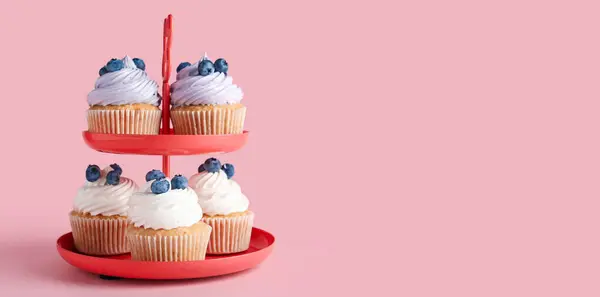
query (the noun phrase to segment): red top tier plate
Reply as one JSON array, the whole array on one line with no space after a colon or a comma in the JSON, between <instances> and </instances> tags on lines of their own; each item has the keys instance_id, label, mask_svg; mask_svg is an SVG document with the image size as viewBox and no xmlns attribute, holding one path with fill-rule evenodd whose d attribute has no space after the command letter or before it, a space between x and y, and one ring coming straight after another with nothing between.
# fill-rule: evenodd
<instances>
[{"instance_id":1,"label":"red top tier plate","mask_svg":"<svg viewBox=\"0 0 600 297\"><path fill-rule=\"evenodd\" d=\"M119 154L158 155L191 155L206 154L225 153L235 151L244 146L247 141L248 135L248 130L241 134L217 135L177 135L171 134L149 135L102 134L84 131L83 136L85 143L91 148L101 152Z\"/></svg>"}]
</instances>

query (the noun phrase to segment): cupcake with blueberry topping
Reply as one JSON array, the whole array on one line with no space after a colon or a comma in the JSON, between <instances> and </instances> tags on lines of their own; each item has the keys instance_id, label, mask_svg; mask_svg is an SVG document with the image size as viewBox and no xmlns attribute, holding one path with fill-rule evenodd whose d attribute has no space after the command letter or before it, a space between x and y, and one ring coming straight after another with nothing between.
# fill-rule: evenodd
<instances>
[{"instance_id":1,"label":"cupcake with blueberry topping","mask_svg":"<svg viewBox=\"0 0 600 297\"><path fill-rule=\"evenodd\" d=\"M89 165L86 170L86 182L78 191L73 204L73 209L70 213L70 222L75 246L78 251L85 254L102 256L123 254L130 251L126 240L128 201L131 196L137 189L137 185L131 180L121 176L122 170L118 164L113 164L102 170L96 165Z\"/></svg>"},{"instance_id":2,"label":"cupcake with blueberry topping","mask_svg":"<svg viewBox=\"0 0 600 297\"><path fill-rule=\"evenodd\" d=\"M205 259L206 251L211 231L211 227L201 221L203 211L198 203L198 198L195 192L189 188L187 179L179 174L169 180L160 170L151 170L146 176L146 183L139 192L135 193L130 199L128 216L130 222L127 234L128 241L131 249L132 260L169 262L178 261L192 261Z\"/></svg>"},{"instance_id":3,"label":"cupcake with blueberry topping","mask_svg":"<svg viewBox=\"0 0 600 297\"><path fill-rule=\"evenodd\" d=\"M243 96L242 90L234 84L232 78L228 73L228 64L225 59L221 58L213 62L205 56L200 61L194 64L183 62L177 68L177 80L171 85L171 117L175 134L199 134L206 135L239 134L243 133L246 111L246 107L240 103Z\"/></svg>"},{"instance_id":4,"label":"cupcake with blueberry topping","mask_svg":"<svg viewBox=\"0 0 600 297\"><path fill-rule=\"evenodd\" d=\"M209 158L203 164L199 166L198 173L190 177L190 185L194 190L198 196L198 201L203 210L203 221L212 227L212 232L207 254L227 254L241 252L247 250L249 247L254 217L254 213L249 210L249 200L242 192L240 187L232 178L234 174L234 166L230 164L221 165L220 161L214 158Z\"/></svg>"},{"instance_id":5,"label":"cupcake with blueberry topping","mask_svg":"<svg viewBox=\"0 0 600 297\"><path fill-rule=\"evenodd\" d=\"M143 60L127 56L122 59L112 59L99 70L99 77L96 81L94 90L89 93L87 99L90 107L87 113L88 131L96 133L121 134L158 134L160 129L161 111L159 107L161 100L158 90L158 84L149 78L145 71L146 67Z\"/></svg>"}]
</instances>

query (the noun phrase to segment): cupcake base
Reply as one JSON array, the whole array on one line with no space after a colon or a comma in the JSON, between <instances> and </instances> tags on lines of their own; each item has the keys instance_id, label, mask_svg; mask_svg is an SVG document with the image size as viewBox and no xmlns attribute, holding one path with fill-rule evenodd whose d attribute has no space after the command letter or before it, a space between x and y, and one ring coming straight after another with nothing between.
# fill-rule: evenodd
<instances>
[{"instance_id":1,"label":"cupcake base","mask_svg":"<svg viewBox=\"0 0 600 297\"><path fill-rule=\"evenodd\" d=\"M93 216L89 214L74 211L69 214L75 248L81 253L90 255L103 256L124 254L129 252L129 247L126 239L127 223L127 218L123 216Z\"/></svg>"},{"instance_id":2,"label":"cupcake base","mask_svg":"<svg viewBox=\"0 0 600 297\"><path fill-rule=\"evenodd\" d=\"M248 211L241 213L236 213L223 216L209 216L205 214L201 220L212 227L212 233L210 237L210 241L208 247L207 254L215 254L213 255L228 254L242 252L249 248L254 217L254 213L250 211Z\"/></svg>"},{"instance_id":3,"label":"cupcake base","mask_svg":"<svg viewBox=\"0 0 600 297\"><path fill-rule=\"evenodd\" d=\"M244 124L246 112L246 107L241 104L233 104L229 105L204 105L177 107L171 110L171 117L175 134L196 135L212 135L239 134L243 133Z\"/></svg>"},{"instance_id":4,"label":"cupcake base","mask_svg":"<svg viewBox=\"0 0 600 297\"><path fill-rule=\"evenodd\" d=\"M203 222L199 222L189 227L184 227L168 230L163 230L145 229L142 227L136 227L132 225L128 226L127 239L131 248L131 254L132 260L143 261L168 262L189 261L204 260L206 255L206 251L212 228Z\"/></svg>"},{"instance_id":5,"label":"cupcake base","mask_svg":"<svg viewBox=\"0 0 600 297\"><path fill-rule=\"evenodd\" d=\"M132 104L130 105L102 106L92 106L87 112L88 131L93 133L116 134L131 134L154 135L159 134L162 112L158 107L148 104Z\"/></svg>"}]
</instances>

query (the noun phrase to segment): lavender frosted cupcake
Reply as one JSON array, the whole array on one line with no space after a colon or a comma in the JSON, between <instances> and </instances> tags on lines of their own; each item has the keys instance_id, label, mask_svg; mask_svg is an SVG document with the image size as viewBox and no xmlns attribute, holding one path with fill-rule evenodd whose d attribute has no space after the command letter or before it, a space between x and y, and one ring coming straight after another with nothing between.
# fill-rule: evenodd
<instances>
[{"instance_id":1,"label":"lavender frosted cupcake","mask_svg":"<svg viewBox=\"0 0 600 297\"><path fill-rule=\"evenodd\" d=\"M183 62L177 68L177 79L171 86L172 93L171 98L171 117L175 134L198 134L205 135L242 134L246 112L246 107L240 103L243 97L243 91L233 83L232 77L228 75L228 64L222 57L213 62L205 55L200 61L194 64Z\"/></svg>"},{"instance_id":2,"label":"lavender frosted cupcake","mask_svg":"<svg viewBox=\"0 0 600 297\"><path fill-rule=\"evenodd\" d=\"M111 59L99 72L100 76L95 83L95 89L88 94L87 100L90 107L87 113L88 131L96 133L123 134L158 134L160 129L161 111L159 107L161 100L158 90L158 84L149 78L145 70L145 63L140 59L127 56L122 59Z\"/></svg>"}]
</instances>

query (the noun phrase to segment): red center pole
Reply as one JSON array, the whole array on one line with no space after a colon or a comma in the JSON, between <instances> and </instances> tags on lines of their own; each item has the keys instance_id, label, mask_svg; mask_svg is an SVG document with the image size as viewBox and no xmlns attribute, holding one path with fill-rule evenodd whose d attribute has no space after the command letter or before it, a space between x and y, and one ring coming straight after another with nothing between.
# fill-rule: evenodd
<instances>
[{"instance_id":1,"label":"red center pole","mask_svg":"<svg viewBox=\"0 0 600 297\"><path fill-rule=\"evenodd\" d=\"M169 81L171 68L170 57L170 52L172 41L172 15L169 15L164 21L163 44L162 74L163 78L162 93L162 127L161 134L171 134L170 125L170 88ZM163 155L162 159L162 170L168 178L170 175L170 155Z\"/></svg>"}]
</instances>

